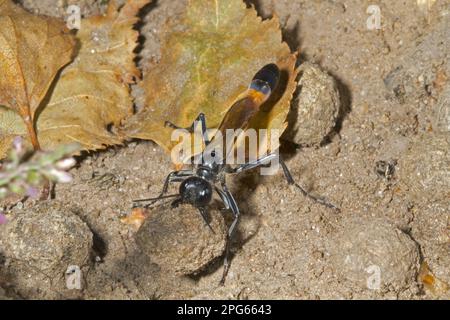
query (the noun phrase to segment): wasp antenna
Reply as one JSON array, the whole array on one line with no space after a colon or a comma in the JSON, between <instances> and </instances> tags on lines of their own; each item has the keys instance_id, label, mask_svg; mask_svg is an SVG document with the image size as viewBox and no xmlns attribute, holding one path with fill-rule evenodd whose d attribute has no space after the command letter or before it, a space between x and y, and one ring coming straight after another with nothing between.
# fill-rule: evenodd
<instances>
[{"instance_id":1,"label":"wasp antenna","mask_svg":"<svg viewBox=\"0 0 450 320\"><path fill-rule=\"evenodd\" d=\"M178 196L178 194L171 194L173 195L160 196L155 198L151 198L141 199L133 200L134 203L143 202L152 201L156 201L168 198L170 198Z\"/></svg>"}]
</instances>

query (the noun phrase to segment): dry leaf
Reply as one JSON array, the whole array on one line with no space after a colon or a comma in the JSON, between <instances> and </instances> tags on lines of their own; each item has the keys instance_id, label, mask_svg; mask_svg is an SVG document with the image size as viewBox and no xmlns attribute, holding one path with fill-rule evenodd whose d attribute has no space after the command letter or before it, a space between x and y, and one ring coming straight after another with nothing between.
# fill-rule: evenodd
<instances>
[{"instance_id":1,"label":"dry leaf","mask_svg":"<svg viewBox=\"0 0 450 320\"><path fill-rule=\"evenodd\" d=\"M115 1L111 1L106 15L87 18L82 20L80 30L77 35L80 49L74 61L64 69L54 88L49 100L37 119L37 129L39 139L44 149L53 149L59 145L75 141L81 144L84 149L89 150L101 149L109 145L118 144L123 141L123 137L115 132L115 128L120 125L122 120L132 114L133 108L133 102L130 92L130 86L140 75L134 62L135 56L134 51L137 44L138 32L133 29L133 25L139 20L136 16L140 8L149 3L151 0L128 0L124 6L119 9ZM0 135L6 140L15 135L23 135L24 129L17 120L0 107ZM5 147L0 142L0 158Z\"/></svg>"},{"instance_id":2,"label":"dry leaf","mask_svg":"<svg viewBox=\"0 0 450 320\"><path fill-rule=\"evenodd\" d=\"M139 230L139 229L145 221L145 220L148 216L148 210L144 208L133 208L130 214L127 215L121 218L120 220L123 224L130 225L135 231Z\"/></svg>"},{"instance_id":3,"label":"dry leaf","mask_svg":"<svg viewBox=\"0 0 450 320\"><path fill-rule=\"evenodd\" d=\"M32 142L35 149L39 149L39 142L35 135L34 124L36 113L42 102L58 71L65 65L71 61L75 42L62 22L50 17L40 17L32 15L9 0L0 0L0 104L14 110L23 118Z\"/></svg>"},{"instance_id":4,"label":"dry leaf","mask_svg":"<svg viewBox=\"0 0 450 320\"><path fill-rule=\"evenodd\" d=\"M140 8L147 4L149 0L129 1L119 10L114 1L110 3L106 16L97 16L82 20L80 32L76 35L82 45L76 60L64 70L57 84L49 102L38 121L38 128L39 136L45 148L53 149L56 145L75 141L81 144L84 149L92 150L104 148L105 146L122 143L123 138L115 132L115 128L120 125L122 120L132 114L133 108L133 100L130 94L130 86L140 75L134 63L135 56L134 51L137 44L138 32L133 29L133 25L139 20L136 16Z\"/></svg>"},{"instance_id":5,"label":"dry leaf","mask_svg":"<svg viewBox=\"0 0 450 320\"><path fill-rule=\"evenodd\" d=\"M218 126L226 113L238 96L246 90L256 72L265 65L274 62L282 69L282 79L279 92L264 105L263 109L251 123L254 128L267 128L284 130L286 126L285 122L293 92L296 86L295 80L297 73L295 69L296 55L292 54L287 44L282 42L278 18L262 21L253 8L247 9L245 4L240 0L222 0L212 1L190 0L185 13L179 20L169 22L167 36L162 42L162 60L153 66L140 84L145 94L138 102L142 110L127 121L124 130L131 137L154 140L169 152L176 143L171 141L172 129L164 127L165 121L169 121L181 127L189 127L200 112L205 113L208 127L213 128Z\"/></svg>"},{"instance_id":6,"label":"dry leaf","mask_svg":"<svg viewBox=\"0 0 450 320\"><path fill-rule=\"evenodd\" d=\"M18 132L26 136L26 130L25 125L23 121L17 113L12 110L5 108L7 107L0 106L0 160L6 157L14 139Z\"/></svg>"}]
</instances>

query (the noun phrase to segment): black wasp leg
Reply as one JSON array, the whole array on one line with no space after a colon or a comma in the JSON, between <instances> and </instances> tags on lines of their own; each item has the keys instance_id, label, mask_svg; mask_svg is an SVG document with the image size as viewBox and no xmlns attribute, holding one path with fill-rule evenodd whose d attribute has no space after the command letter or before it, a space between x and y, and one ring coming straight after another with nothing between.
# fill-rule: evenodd
<instances>
[{"instance_id":1,"label":"black wasp leg","mask_svg":"<svg viewBox=\"0 0 450 320\"><path fill-rule=\"evenodd\" d=\"M170 127L174 129L183 129L187 130L191 133L194 133L195 129L195 124L200 121L201 127L201 132L204 143L206 147L208 145L210 141L207 132L206 119L204 114L200 113L189 128L182 128L176 125L169 121L166 121L165 124L166 127Z\"/></svg>"},{"instance_id":2,"label":"black wasp leg","mask_svg":"<svg viewBox=\"0 0 450 320\"><path fill-rule=\"evenodd\" d=\"M230 203L229 205L227 197L225 193L225 192L220 189L221 188L215 187L216 191L219 195L225 207L226 208L222 208L222 210L230 210Z\"/></svg>"},{"instance_id":3,"label":"black wasp leg","mask_svg":"<svg viewBox=\"0 0 450 320\"><path fill-rule=\"evenodd\" d=\"M213 233L215 233L208 220L208 212L206 208L204 207L198 207L198 209L205 223L209 228L212 232Z\"/></svg>"},{"instance_id":4,"label":"black wasp leg","mask_svg":"<svg viewBox=\"0 0 450 320\"><path fill-rule=\"evenodd\" d=\"M254 161L244 164L234 168L227 172L228 173L239 173L243 171L249 170L263 165L268 164L271 160L275 159L278 155L274 153L272 153Z\"/></svg>"},{"instance_id":5,"label":"black wasp leg","mask_svg":"<svg viewBox=\"0 0 450 320\"><path fill-rule=\"evenodd\" d=\"M239 222L240 212L236 202L234 198L227 188L224 177L221 180L222 192L219 192L219 195L223 196L226 200L224 201L225 205L229 207L233 213L234 219L228 231L227 235L225 252L224 261L224 268L222 278L219 285L224 285L226 277L228 273L230 264L229 259L230 253L230 249L232 237L236 229L238 222Z\"/></svg>"},{"instance_id":6,"label":"black wasp leg","mask_svg":"<svg viewBox=\"0 0 450 320\"><path fill-rule=\"evenodd\" d=\"M170 183L179 181L189 176L193 175L193 172L190 170L180 170L178 171L174 171L169 174L166 178L162 191L159 196L163 196L168 190L169 185Z\"/></svg>"},{"instance_id":7,"label":"black wasp leg","mask_svg":"<svg viewBox=\"0 0 450 320\"><path fill-rule=\"evenodd\" d=\"M162 191L157 198L149 198L143 199L133 200L134 204L134 207L137 206L136 202L142 202L151 201L150 203L145 206L146 207L150 206L152 204L156 201L164 197L165 193L167 193L168 189L170 183L175 182L179 182L183 180L187 177L193 175L193 172L190 170L181 170L177 171L174 171L169 174L166 178Z\"/></svg>"},{"instance_id":8,"label":"black wasp leg","mask_svg":"<svg viewBox=\"0 0 450 320\"><path fill-rule=\"evenodd\" d=\"M238 173L243 171L248 170L267 164L273 159L278 157L280 165L281 165L285 176L288 183L296 186L300 191L303 195L313 200L318 203L328 207L339 211L338 207L324 199L325 198L315 196L311 194L305 189L297 183L296 183L291 174L287 166L284 162L281 156L275 153L272 153L261 158L255 161L245 164L239 166L228 171L228 173Z\"/></svg>"},{"instance_id":9,"label":"black wasp leg","mask_svg":"<svg viewBox=\"0 0 450 320\"><path fill-rule=\"evenodd\" d=\"M281 164L285 177L289 184L294 185L300 190L303 195L309 198L318 203L330 208L340 211L340 209L336 206L325 199L324 198L315 196L310 193L305 189L297 183L296 183L291 174L287 166L284 162L280 155L279 159L279 163Z\"/></svg>"},{"instance_id":10,"label":"black wasp leg","mask_svg":"<svg viewBox=\"0 0 450 320\"><path fill-rule=\"evenodd\" d=\"M240 213L239 209L235 200L231 193L229 191L224 180L221 183L222 188L228 203L229 207L233 213L234 217L234 220L228 231L228 235L230 238L233 234L237 225L238 221L239 221Z\"/></svg>"}]
</instances>

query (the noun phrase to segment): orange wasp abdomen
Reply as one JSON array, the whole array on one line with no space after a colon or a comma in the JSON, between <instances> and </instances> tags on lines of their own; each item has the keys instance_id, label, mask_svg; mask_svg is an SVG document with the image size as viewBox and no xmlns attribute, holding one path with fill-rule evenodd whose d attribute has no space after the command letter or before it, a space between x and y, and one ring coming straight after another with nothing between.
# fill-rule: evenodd
<instances>
[{"instance_id":1,"label":"orange wasp abdomen","mask_svg":"<svg viewBox=\"0 0 450 320\"><path fill-rule=\"evenodd\" d=\"M227 129L244 129L247 125L252 117L254 116L261 106L270 96L275 89L278 83L280 75L279 68L273 63L265 66L256 73L244 97L234 103L225 116L219 127L219 130L224 136Z\"/></svg>"}]
</instances>

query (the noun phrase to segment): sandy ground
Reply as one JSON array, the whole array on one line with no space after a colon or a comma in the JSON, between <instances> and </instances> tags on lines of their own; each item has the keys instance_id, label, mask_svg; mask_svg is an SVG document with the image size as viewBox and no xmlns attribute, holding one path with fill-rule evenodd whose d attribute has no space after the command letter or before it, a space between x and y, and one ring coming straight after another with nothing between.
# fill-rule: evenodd
<instances>
[{"instance_id":1,"label":"sandy ground","mask_svg":"<svg viewBox=\"0 0 450 320\"><path fill-rule=\"evenodd\" d=\"M304 186L339 206L339 213L307 199L285 182L282 174L262 178L255 170L229 179L231 189L243 211L237 238L232 247L233 256L230 274L224 287L218 285L222 273L221 258L215 259L196 276L180 276L164 267L175 261L180 270L190 263L176 246L168 247L167 259L157 263L146 255L146 245L137 245L135 229L120 222L120 215L130 212L131 200L158 194L166 175L173 169L168 156L153 142L132 141L125 146L83 156L74 170L75 183L56 186L54 200L39 203L28 201L10 208L8 212L9 223L0 235L0 298L159 299L177 298L292 299L417 299L450 298L444 283L450 283L450 213L450 83L450 48L448 44L450 25L449 1L436 1L428 12L419 10L416 1L378 1L382 16L380 30L367 30L368 6L374 1L338 0L307 1L303 0L277 1L250 1L264 18L279 15L285 39L293 50L300 50L300 64L306 61L315 63L336 80L341 104L336 128L317 146L299 146L284 140L282 150L295 179ZM140 64L145 73L149 59L159 59L159 43L165 18L183 11L185 1L159 0L144 10L141 28L146 40L141 53ZM186 215L193 223L188 227L199 234L172 235L171 239L186 240L179 248L202 247L197 256L206 259L216 256L218 252L205 250L217 244L203 243L208 231L196 214ZM23 0L27 8L51 15L61 15L64 3L82 3L83 13L90 14L104 8L98 1L41 1ZM81 290L67 290L65 271L70 264L79 265L83 278ZM423 286L418 270L425 261L436 278L435 286ZM215 224L223 226L222 213L213 210Z\"/></svg>"}]
</instances>

